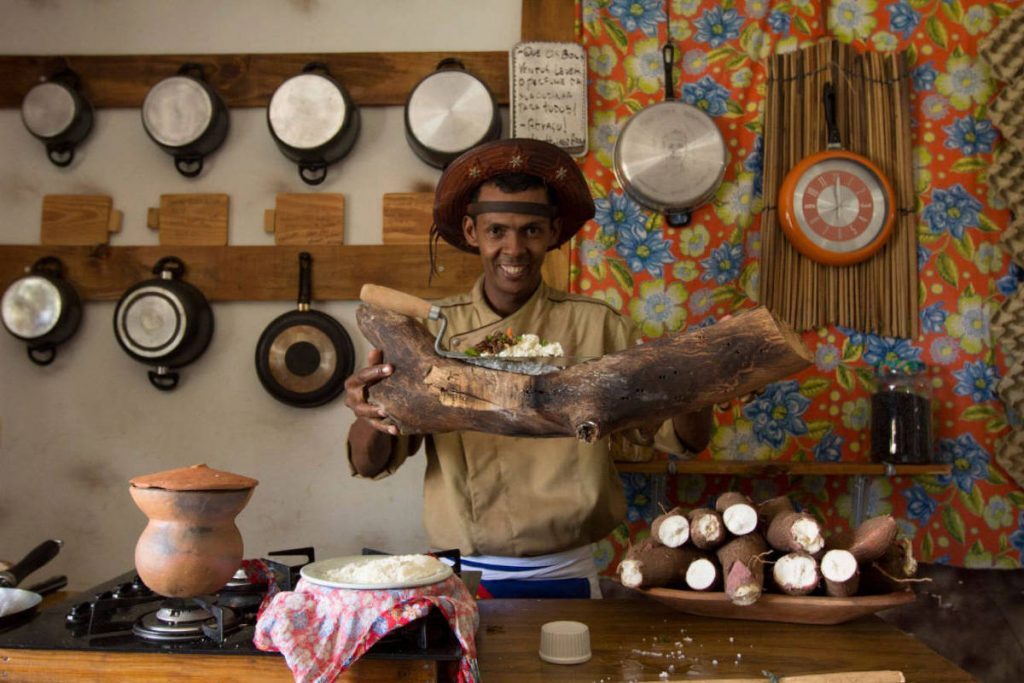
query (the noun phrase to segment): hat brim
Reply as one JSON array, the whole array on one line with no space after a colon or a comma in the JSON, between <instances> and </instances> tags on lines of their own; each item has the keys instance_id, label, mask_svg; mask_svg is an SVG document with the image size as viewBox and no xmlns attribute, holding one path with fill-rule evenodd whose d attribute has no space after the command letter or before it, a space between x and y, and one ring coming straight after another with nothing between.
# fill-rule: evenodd
<instances>
[{"instance_id":1,"label":"hat brim","mask_svg":"<svg viewBox=\"0 0 1024 683\"><path fill-rule=\"evenodd\" d=\"M453 246L467 252L479 253L478 249L468 244L465 239L462 224L472 195L479 186L499 175L510 173L524 173L538 177L555 191L561 223L561 233L551 248L557 248L572 238L588 220L594 217L595 207L586 180L573 158L561 148L543 141L521 138L487 142L466 152L449 164L443 173L436 188L432 231Z\"/></svg>"}]
</instances>

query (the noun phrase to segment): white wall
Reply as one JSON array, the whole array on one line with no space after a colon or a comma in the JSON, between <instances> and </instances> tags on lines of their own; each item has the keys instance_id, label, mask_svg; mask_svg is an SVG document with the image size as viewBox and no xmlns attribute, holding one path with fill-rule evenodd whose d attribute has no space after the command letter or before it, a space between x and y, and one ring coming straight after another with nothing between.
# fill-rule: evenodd
<instances>
[{"instance_id":1,"label":"white wall","mask_svg":"<svg viewBox=\"0 0 1024 683\"><path fill-rule=\"evenodd\" d=\"M295 409L276 402L260 386L253 367L254 346L265 324L292 306L287 303L215 303L216 334L205 356L183 370L181 387L166 395L148 385L146 367L130 359L117 345L112 330L113 303L89 302L78 334L59 350L57 362L44 369L30 363L20 342L0 330L0 559L14 561L45 538L62 538L66 545L58 558L26 583L64 572L73 588L86 588L133 567L133 548L146 520L128 496L128 480L135 476L200 462L259 479L260 485L238 520L249 558L288 546L315 545L321 558L356 552L364 545L405 553L427 548L420 522L422 463L420 456L388 481L366 482L349 477L343 444L352 416L339 400L316 410ZM0 0L0 54L53 54L507 50L518 40L520 0L291 0ZM112 245L157 244L157 235L145 227L146 208L158 205L160 193L221 192L230 195L230 244L271 244L273 239L262 232L262 215L280 191L309 191L270 140L263 109L232 110L230 135L196 181L179 177L170 159L145 136L137 110L98 109L95 127L68 170L48 163L42 144L27 134L17 109L0 110L0 244L38 244L42 196L57 193L108 193L125 216L122 232L112 237ZM330 170L322 191L346 194L346 240L351 243L379 243L381 194L433 185L439 173L416 159L404 139L401 108L363 108L363 131L351 155ZM353 302L314 302L314 306L340 319L355 341L360 365L367 349L354 320Z\"/></svg>"}]
</instances>

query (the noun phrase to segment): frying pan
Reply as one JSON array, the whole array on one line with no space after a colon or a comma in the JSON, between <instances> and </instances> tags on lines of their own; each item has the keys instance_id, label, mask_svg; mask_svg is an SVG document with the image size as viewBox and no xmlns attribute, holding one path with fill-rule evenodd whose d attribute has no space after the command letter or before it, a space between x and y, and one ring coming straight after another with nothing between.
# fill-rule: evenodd
<instances>
[{"instance_id":1,"label":"frying pan","mask_svg":"<svg viewBox=\"0 0 1024 683\"><path fill-rule=\"evenodd\" d=\"M441 344L449 322L439 307L419 297L386 287L372 284L364 284L360 292L360 299L364 302L387 310L414 318L436 320L440 320L440 328L435 339L435 352L440 356L483 367L526 375L542 375L557 372L568 366L588 359L576 358L552 358L548 357L526 358L483 357L454 352L444 349Z\"/></svg>"},{"instance_id":2,"label":"frying pan","mask_svg":"<svg viewBox=\"0 0 1024 683\"><path fill-rule=\"evenodd\" d=\"M635 113L624 126L615 144L613 166L616 177L625 192L633 199L647 208L664 213L666 221L671 227L683 227L689 223L692 210L711 199L722 180L726 166L726 149L723 138L714 121L699 108L676 100L673 90L673 64L675 52L673 43L669 40L662 48L665 76L665 100Z\"/></svg>"},{"instance_id":3,"label":"frying pan","mask_svg":"<svg viewBox=\"0 0 1024 683\"><path fill-rule=\"evenodd\" d=\"M0 626L6 625L29 613L41 602L42 596L36 592L15 587L24 578L47 563L57 555L63 543L59 540L47 540L35 547L19 562L0 572ZM50 590L62 587L47 580L41 587L51 586Z\"/></svg>"},{"instance_id":4,"label":"frying pan","mask_svg":"<svg viewBox=\"0 0 1024 683\"><path fill-rule=\"evenodd\" d=\"M344 388L344 382L354 369L354 349L351 339L342 325L331 316L311 309L311 254L302 251L299 255L299 289L297 310L282 314L272 321L261 335L256 347L255 360L257 374L264 388L277 400L296 407L309 408L325 404L336 398Z\"/></svg>"}]
</instances>

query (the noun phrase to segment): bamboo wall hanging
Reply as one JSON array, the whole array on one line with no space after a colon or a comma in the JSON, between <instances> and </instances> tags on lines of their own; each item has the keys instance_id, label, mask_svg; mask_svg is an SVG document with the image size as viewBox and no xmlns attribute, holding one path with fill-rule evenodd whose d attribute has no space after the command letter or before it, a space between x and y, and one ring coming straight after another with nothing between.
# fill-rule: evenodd
<instances>
[{"instance_id":1,"label":"bamboo wall hanging","mask_svg":"<svg viewBox=\"0 0 1024 683\"><path fill-rule=\"evenodd\" d=\"M764 126L764 197L760 299L774 314L801 331L836 324L881 335L913 338L919 334L917 248L908 76L900 54L859 53L850 46L831 40L798 51L773 56L769 61ZM800 254L780 230L777 201L783 177L803 158L826 148L826 125L821 96L826 83L832 83L836 91L837 125L845 148L869 158L882 170L892 184L895 197L895 224L887 243L869 259L846 267L823 265Z\"/></svg>"}]
</instances>

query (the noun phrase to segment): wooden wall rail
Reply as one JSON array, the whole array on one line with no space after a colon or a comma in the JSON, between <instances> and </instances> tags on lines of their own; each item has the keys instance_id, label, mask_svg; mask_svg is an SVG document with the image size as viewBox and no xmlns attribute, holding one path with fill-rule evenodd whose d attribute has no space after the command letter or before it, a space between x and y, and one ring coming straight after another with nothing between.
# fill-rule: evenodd
<instances>
[{"instance_id":1,"label":"wooden wall rail","mask_svg":"<svg viewBox=\"0 0 1024 683\"><path fill-rule=\"evenodd\" d=\"M202 64L207 79L230 108L267 106L274 91L285 79L299 73L304 65L315 60L326 63L332 74L342 83L359 106L403 106L410 92L420 79L434 70L440 60L449 56L460 59L469 70L485 82L500 104L508 104L509 90L508 84L509 58L507 51L484 52L283 53L259 54L0 56L0 107L19 108L25 95L33 85L63 68L71 67L80 77L85 94L94 106L100 108L139 108L148 90L161 79L173 75L184 61Z\"/></svg>"},{"instance_id":2,"label":"wooden wall rail","mask_svg":"<svg viewBox=\"0 0 1024 683\"><path fill-rule=\"evenodd\" d=\"M800 476L804 475L833 476L883 475L896 476L950 475L951 465L942 463L926 464L898 464L890 467L882 463L854 462L807 462L785 461L721 461L695 460L683 461L655 460L648 462L616 462L616 468L622 472L661 474L665 473L731 475L769 477L781 475Z\"/></svg>"},{"instance_id":3,"label":"wooden wall rail","mask_svg":"<svg viewBox=\"0 0 1024 683\"><path fill-rule=\"evenodd\" d=\"M429 284L429 262L427 244L415 245L271 246L153 246L99 247L7 245L0 248L0 283L10 283L42 256L56 256L63 261L66 275L84 300L116 301L132 284L154 277L151 270L158 259L168 255L179 256L186 264L185 280L196 286L212 301L243 300L296 300L298 284L298 253L305 250L313 255L313 299L318 300L356 300L363 283L383 283L426 298L437 298L464 292L480 273L480 256L459 251L444 244L439 245L439 262L444 271Z\"/></svg>"}]
</instances>

